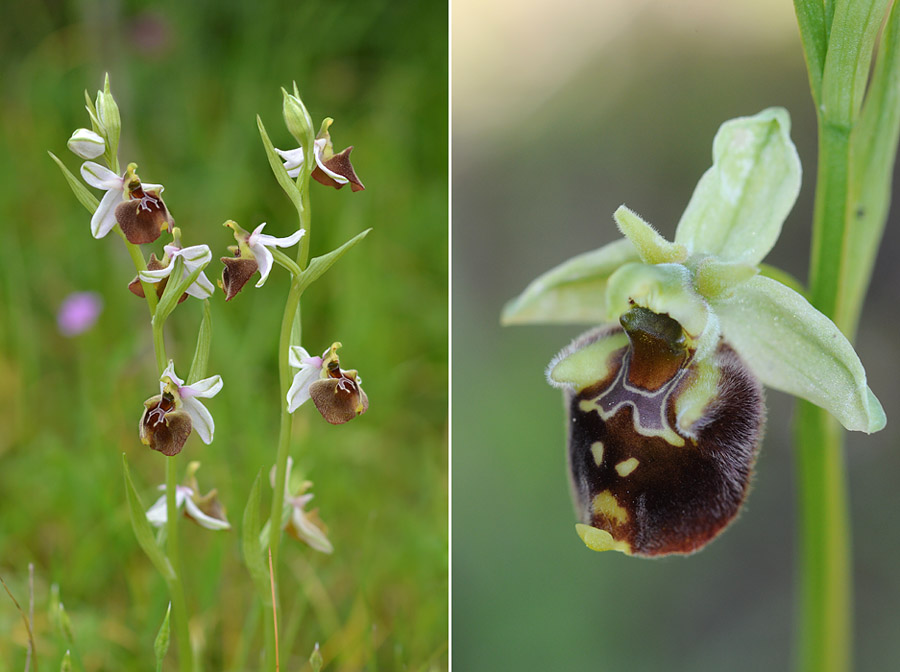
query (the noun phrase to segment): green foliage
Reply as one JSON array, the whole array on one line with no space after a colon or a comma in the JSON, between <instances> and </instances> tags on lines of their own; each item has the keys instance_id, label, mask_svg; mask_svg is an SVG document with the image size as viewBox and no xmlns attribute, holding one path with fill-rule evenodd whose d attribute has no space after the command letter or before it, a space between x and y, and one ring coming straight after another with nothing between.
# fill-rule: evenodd
<instances>
[{"instance_id":1,"label":"green foliage","mask_svg":"<svg viewBox=\"0 0 900 672\"><path fill-rule=\"evenodd\" d=\"M38 4L10 7L0 31L3 89L0 96L0 209L5 221L0 257L0 553L5 577L23 577L29 561L36 562L36 605L45 605L51 581L61 584L85 669L146 669L168 597L165 585L133 539L118 455L126 452L136 492L148 503L164 478L161 459L137 441L141 402L159 390L145 303L126 290L135 270L118 237L93 240L87 215L46 153L52 150L77 178L79 162L64 146L73 129L89 125L82 103L84 88L95 93L108 70L123 122L119 159L139 163L143 179L166 184L165 199L188 245L207 243L219 258L234 241L221 224L230 217L250 229L267 220L267 233L283 236L297 229L296 211L273 178L254 121L259 113L279 149L296 145L283 125L280 88L296 80L313 115L337 119L339 146L354 144L354 164L368 190L358 193L310 184L315 223L310 257L322 256L370 227L378 229L303 295L303 340L313 351L341 339L347 361L362 373L372 410L346 427L330 427L310 405L298 410L291 450L298 470L315 483L315 501L336 551L328 557L286 538L281 553L282 612L297 636L281 642L282 669L301 669L318 640L328 669L418 669L437 656L446 662L447 602L447 10L440 3L190 3L152 10L128 1L101 20L88 5L70 4L51 14ZM267 474L274 460L280 403L275 347L288 276L275 268L264 289L249 286L226 306L220 292L209 300L214 330L207 370L224 375L225 388L208 406L216 421L216 440L210 447L190 438L184 455L202 461L204 478L217 488L233 523L246 506L255 473ZM200 655L206 669L255 669L262 646L261 625L245 629L245 620L259 608L240 556L240 535L205 531L184 520L180 526L184 581L192 614L205 636ZM101 293L106 306L95 329L72 340L58 335L54 310L69 292L89 289ZM168 351L181 371L188 370L203 310L193 298L175 308L166 323ZM0 636L0 670L24 668L24 647L4 634ZM64 653L55 634L43 630L41 668L56 667ZM0 608L0 632L9 633L18 614ZM263 477L260 488L263 511L268 509L271 490ZM143 250L161 255L162 241Z\"/></svg>"}]
</instances>

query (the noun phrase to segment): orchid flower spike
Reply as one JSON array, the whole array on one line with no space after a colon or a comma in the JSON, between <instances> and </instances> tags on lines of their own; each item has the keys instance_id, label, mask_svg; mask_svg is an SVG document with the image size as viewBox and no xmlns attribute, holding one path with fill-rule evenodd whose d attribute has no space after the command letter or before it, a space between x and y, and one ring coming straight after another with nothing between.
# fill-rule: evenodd
<instances>
[{"instance_id":1,"label":"orchid flower spike","mask_svg":"<svg viewBox=\"0 0 900 672\"><path fill-rule=\"evenodd\" d=\"M563 390L569 413L568 459L578 519L576 530L588 548L646 556L693 553L714 538L734 519L746 496L762 433L764 410L762 384L801 397L827 410L850 431L876 432L885 426L885 412L868 386L860 358L836 325L793 289L771 277L772 271L759 265L775 243L800 190L801 164L789 135L790 121L785 109L768 109L754 116L726 121L713 140L713 166L703 175L677 227L674 242L669 242L624 205L613 214L624 239L572 258L536 279L504 309L503 323L589 323L601 325L578 338L555 357L547 371L549 383Z\"/></svg>"},{"instance_id":2,"label":"orchid flower spike","mask_svg":"<svg viewBox=\"0 0 900 672\"><path fill-rule=\"evenodd\" d=\"M218 499L217 490L213 489L205 495L200 496L196 477L196 473L200 466L200 462L192 461L188 466L185 485L176 485L176 509L184 509L184 515L202 527L212 530L226 530L231 528L230 524L227 519L224 507ZM167 522L167 505L165 493L147 510L146 515L149 522L156 527L164 527ZM158 489L165 492L166 486L161 484Z\"/></svg>"},{"instance_id":3,"label":"orchid flower spike","mask_svg":"<svg viewBox=\"0 0 900 672\"><path fill-rule=\"evenodd\" d=\"M329 129L334 119L326 118L323 122L319 132L313 144L314 159L316 164L312 171L312 178L322 184L339 189L349 183L352 191L360 191L365 189L355 172L350 160L351 146L335 155ZM290 150L282 150L275 148L276 153L282 158L289 176L296 179L300 174L304 164L304 151L302 147Z\"/></svg>"},{"instance_id":4,"label":"orchid flower spike","mask_svg":"<svg viewBox=\"0 0 900 672\"><path fill-rule=\"evenodd\" d=\"M160 393L144 401L145 408L140 421L140 436L143 444L168 456L172 456L180 453L191 431L195 431L204 443L208 444L212 442L215 428L212 416L199 399L213 397L222 389L223 383L221 377L216 375L185 386L183 380L176 375L173 362L171 359L160 378Z\"/></svg>"},{"instance_id":5,"label":"orchid flower spike","mask_svg":"<svg viewBox=\"0 0 900 672\"><path fill-rule=\"evenodd\" d=\"M273 266L273 255L270 248L286 248L297 244L305 234L305 229L301 228L288 237L280 238L261 233L266 223L261 224L250 234L234 221L229 220L223 225L233 230L238 245L235 250L235 256L221 258L225 268L219 285L226 294L226 301L231 300L243 287L252 275L259 270L260 280L256 283L256 287L263 287Z\"/></svg>"},{"instance_id":6,"label":"orchid flower spike","mask_svg":"<svg viewBox=\"0 0 900 672\"><path fill-rule=\"evenodd\" d=\"M284 508L290 510L289 516L283 518L284 522L282 528L292 537L307 544L315 550L325 553L333 553L333 547L327 536L327 529L319 517L317 509L307 512L304 507L313 499L313 494L305 492L314 485L309 481L293 482L292 475L293 460L289 456L287 460L286 483L284 498ZM276 470L274 465L270 473L270 484L275 488Z\"/></svg>"},{"instance_id":7,"label":"orchid flower spike","mask_svg":"<svg viewBox=\"0 0 900 672\"><path fill-rule=\"evenodd\" d=\"M161 197L163 186L156 184L143 184L135 172L137 168L135 164L129 164L124 175L120 177L108 169L92 161L86 161L81 168L81 175L89 185L106 191L92 217L91 224L92 235L97 239L105 237L114 226L118 223L127 240L133 244L153 243L164 230L170 230L174 223Z\"/></svg>"},{"instance_id":8,"label":"orchid flower spike","mask_svg":"<svg viewBox=\"0 0 900 672\"><path fill-rule=\"evenodd\" d=\"M336 350L342 345L336 341L321 357L311 357L305 349L299 346L291 346L289 353L289 363L294 368L299 369L295 375L287 395L288 412L292 413L301 405L311 398L322 416L331 424L343 424L363 413L368 409L368 398L361 385L361 380L356 370L341 370Z\"/></svg>"},{"instance_id":9,"label":"orchid flower spike","mask_svg":"<svg viewBox=\"0 0 900 672\"><path fill-rule=\"evenodd\" d=\"M174 261L180 257L183 261L181 282L199 270L199 274L191 285L184 292L199 299L206 299L214 293L214 287L202 270L210 261L212 257L211 251L207 245L199 245L182 248L175 228L176 237L174 243L164 246L164 260L156 263L157 268L144 271L139 272L140 279L149 283L159 283L158 292L160 296L165 283L174 269ZM139 282L136 287L141 287ZM137 293L136 288L132 292ZM142 287L140 294L143 295Z\"/></svg>"}]
</instances>

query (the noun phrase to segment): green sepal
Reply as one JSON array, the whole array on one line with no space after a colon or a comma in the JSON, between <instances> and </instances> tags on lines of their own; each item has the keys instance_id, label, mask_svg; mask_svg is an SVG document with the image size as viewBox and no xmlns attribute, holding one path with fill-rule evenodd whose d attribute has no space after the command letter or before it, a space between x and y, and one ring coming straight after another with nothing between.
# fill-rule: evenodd
<instances>
[{"instance_id":1,"label":"green sepal","mask_svg":"<svg viewBox=\"0 0 900 672\"><path fill-rule=\"evenodd\" d=\"M60 672L72 672L73 668L72 662L71 651L67 649L62 659L60 667Z\"/></svg>"},{"instance_id":2,"label":"green sepal","mask_svg":"<svg viewBox=\"0 0 900 672\"><path fill-rule=\"evenodd\" d=\"M313 258L303 272L299 279L299 285L301 293L320 277L339 259L349 250L369 234L372 230L372 227L363 231L352 238L339 247L323 255Z\"/></svg>"},{"instance_id":3,"label":"green sepal","mask_svg":"<svg viewBox=\"0 0 900 672\"><path fill-rule=\"evenodd\" d=\"M307 149L312 146L315 138L312 119L297 92L296 81L294 87L295 94L290 93L282 87L283 101L283 115L286 127L297 142L299 146L304 148L304 170L311 172L314 161L306 161Z\"/></svg>"},{"instance_id":4,"label":"green sepal","mask_svg":"<svg viewBox=\"0 0 900 672\"><path fill-rule=\"evenodd\" d=\"M257 116L258 127L270 166L277 181L292 202L299 216L304 210L301 194L297 185L290 177L287 172L279 155L275 152L274 147L267 133L261 118Z\"/></svg>"},{"instance_id":5,"label":"green sepal","mask_svg":"<svg viewBox=\"0 0 900 672\"><path fill-rule=\"evenodd\" d=\"M685 246L677 243L671 243L662 236L648 223L627 207L623 205L614 212L614 218L621 233L633 243L642 261L649 264L672 263L682 263L688 258L688 252Z\"/></svg>"},{"instance_id":6,"label":"green sepal","mask_svg":"<svg viewBox=\"0 0 900 672\"><path fill-rule=\"evenodd\" d=\"M133 484L128 467L126 456L123 452L123 470L130 517L135 536L139 544L152 563L168 583L176 579L176 574L169 560L156 544L152 528L146 516L146 510Z\"/></svg>"},{"instance_id":7,"label":"green sepal","mask_svg":"<svg viewBox=\"0 0 900 672\"><path fill-rule=\"evenodd\" d=\"M251 489L243 515L242 528L242 548L245 563L260 597L264 605L271 606L271 597L269 581L269 575L262 558L262 547L259 540L260 526L260 492L262 476L258 473Z\"/></svg>"},{"instance_id":8,"label":"green sepal","mask_svg":"<svg viewBox=\"0 0 900 672\"><path fill-rule=\"evenodd\" d=\"M638 253L630 239L619 239L595 250L578 255L549 270L530 283L520 295L506 304L501 317L501 324L557 323L598 324L607 320L606 291L608 280L613 273L624 264L640 260Z\"/></svg>"},{"instance_id":9,"label":"green sepal","mask_svg":"<svg viewBox=\"0 0 900 672\"><path fill-rule=\"evenodd\" d=\"M99 201L87 188L81 181L76 178L56 155L48 151L49 156L54 160L61 170L68 184L79 202L92 214L96 211L99 205Z\"/></svg>"},{"instance_id":10,"label":"green sepal","mask_svg":"<svg viewBox=\"0 0 900 672\"><path fill-rule=\"evenodd\" d=\"M321 672L324 663L322 655L320 651L319 645L320 644L316 643L313 651L309 659L310 665L313 672Z\"/></svg>"},{"instance_id":11,"label":"green sepal","mask_svg":"<svg viewBox=\"0 0 900 672\"><path fill-rule=\"evenodd\" d=\"M786 286L799 294L809 301L809 291L805 285L797 278L786 271L768 264L763 263L758 266L760 275L770 278Z\"/></svg>"},{"instance_id":12,"label":"green sepal","mask_svg":"<svg viewBox=\"0 0 900 672\"><path fill-rule=\"evenodd\" d=\"M801 173L800 161L790 137L790 120L786 109L770 108L754 116L729 120L720 127L713 144L713 165L701 178L676 230L675 242L685 245L692 254L709 254L717 256L719 260L758 264L774 246L783 224L799 193Z\"/></svg>"},{"instance_id":13,"label":"green sepal","mask_svg":"<svg viewBox=\"0 0 900 672\"><path fill-rule=\"evenodd\" d=\"M722 262L713 257L707 257L699 263L695 272L694 284L697 290L701 295L709 299L729 296L736 286L754 276L759 272L759 268L755 265L739 262Z\"/></svg>"},{"instance_id":14,"label":"green sepal","mask_svg":"<svg viewBox=\"0 0 900 672\"><path fill-rule=\"evenodd\" d=\"M205 299L203 302L203 312L193 359L187 379L187 384L191 384L205 377L207 369L211 340L211 312L209 300Z\"/></svg>"},{"instance_id":15,"label":"green sepal","mask_svg":"<svg viewBox=\"0 0 900 672\"><path fill-rule=\"evenodd\" d=\"M736 288L731 299L713 302L713 308L719 318L724 337L765 385L805 399L827 410L848 430L872 433L884 428L886 420L882 406L867 385L865 371L853 347L831 320L817 310L798 293L772 279L762 276L757 276Z\"/></svg>"},{"instance_id":16,"label":"green sepal","mask_svg":"<svg viewBox=\"0 0 900 672\"><path fill-rule=\"evenodd\" d=\"M154 650L156 661L156 668L157 672L162 672L163 660L169 648L170 640L170 625L171 603L170 601L165 616L154 642Z\"/></svg>"}]
</instances>

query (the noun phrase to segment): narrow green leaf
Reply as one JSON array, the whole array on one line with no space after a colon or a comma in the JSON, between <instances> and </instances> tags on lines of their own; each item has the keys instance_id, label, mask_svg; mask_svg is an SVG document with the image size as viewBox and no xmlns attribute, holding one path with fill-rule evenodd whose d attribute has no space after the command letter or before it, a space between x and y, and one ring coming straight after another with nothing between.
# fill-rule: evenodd
<instances>
[{"instance_id":1,"label":"narrow green leaf","mask_svg":"<svg viewBox=\"0 0 900 672\"><path fill-rule=\"evenodd\" d=\"M307 267L303 272L299 280L300 290L302 292L321 276L339 259L349 250L369 234L373 230L369 228L360 233L339 247L326 254L313 258Z\"/></svg>"},{"instance_id":2,"label":"narrow green leaf","mask_svg":"<svg viewBox=\"0 0 900 672\"><path fill-rule=\"evenodd\" d=\"M800 189L801 167L796 149L790 138L790 117L783 108L770 108L754 116L729 120L721 126L713 141L713 165L701 178L677 227L675 242L685 245L692 254L703 253L715 255L722 261L744 262L756 265L767 255L779 237L783 223L794 204Z\"/></svg>"},{"instance_id":3,"label":"narrow green leaf","mask_svg":"<svg viewBox=\"0 0 900 672\"><path fill-rule=\"evenodd\" d=\"M829 412L847 429L869 433L878 431L885 426L885 413L867 385L865 370L852 346L834 323L794 291L769 278L757 276L737 287L731 299L713 302L726 341L733 347L764 384L815 403Z\"/></svg>"},{"instance_id":4,"label":"narrow green leaf","mask_svg":"<svg viewBox=\"0 0 900 672\"><path fill-rule=\"evenodd\" d=\"M840 286L840 295L834 320L850 331L847 336L853 337L871 274L860 270L872 268L884 230L890 205L894 165L900 134L900 3L895 3L883 32L875 67L860 117L851 135L848 207L849 235L844 238L843 263L850 271Z\"/></svg>"},{"instance_id":5,"label":"narrow green leaf","mask_svg":"<svg viewBox=\"0 0 900 672\"><path fill-rule=\"evenodd\" d=\"M211 340L211 313L209 299L203 300L203 312L193 359L187 380L188 385L196 382L206 376Z\"/></svg>"},{"instance_id":6,"label":"narrow green leaf","mask_svg":"<svg viewBox=\"0 0 900 672\"><path fill-rule=\"evenodd\" d=\"M827 48L827 32L825 22L825 13L822 0L794 0L794 5L803 46L813 100L817 108L820 101L823 72Z\"/></svg>"},{"instance_id":7,"label":"narrow green leaf","mask_svg":"<svg viewBox=\"0 0 900 672\"><path fill-rule=\"evenodd\" d=\"M242 529L242 543L244 560L259 595L264 605L271 606L271 597L268 572L262 559L262 549L259 541L260 525L260 503L262 475L258 473L251 489L247 504L244 511Z\"/></svg>"},{"instance_id":8,"label":"narrow green leaf","mask_svg":"<svg viewBox=\"0 0 900 672\"><path fill-rule=\"evenodd\" d=\"M607 321L606 290L609 277L624 264L638 261L639 257L634 245L627 239L620 239L589 252L578 255L544 273L529 284L524 291L505 306L500 321L505 325L549 323L598 324Z\"/></svg>"},{"instance_id":9,"label":"narrow green leaf","mask_svg":"<svg viewBox=\"0 0 900 672\"><path fill-rule=\"evenodd\" d=\"M165 616L154 643L154 650L157 668L157 672L162 672L163 660L169 648L170 640L170 625L171 603L170 601Z\"/></svg>"},{"instance_id":10,"label":"narrow green leaf","mask_svg":"<svg viewBox=\"0 0 900 672\"><path fill-rule=\"evenodd\" d=\"M131 478L126 456L123 452L123 470L130 517L132 525L137 541L152 563L167 582L174 580L176 576L173 567L163 552L156 544L152 527L146 517L146 510L135 488Z\"/></svg>"},{"instance_id":11,"label":"narrow green leaf","mask_svg":"<svg viewBox=\"0 0 900 672\"><path fill-rule=\"evenodd\" d=\"M65 178L79 202L92 214L96 211L99 205L99 201L69 170L58 157L51 152L47 152L56 163L62 171Z\"/></svg>"},{"instance_id":12,"label":"narrow green leaf","mask_svg":"<svg viewBox=\"0 0 900 672\"><path fill-rule=\"evenodd\" d=\"M281 159L275 151L272 143L267 133L261 118L257 116L258 127L270 166L279 184L291 200L299 216L303 211L302 201L300 192L295 182L291 179L286 170Z\"/></svg>"},{"instance_id":13,"label":"narrow green leaf","mask_svg":"<svg viewBox=\"0 0 900 672\"><path fill-rule=\"evenodd\" d=\"M844 0L835 3L823 75L821 100L819 109L822 117L827 123L849 129L857 118L866 88L875 42L891 0Z\"/></svg>"}]
</instances>

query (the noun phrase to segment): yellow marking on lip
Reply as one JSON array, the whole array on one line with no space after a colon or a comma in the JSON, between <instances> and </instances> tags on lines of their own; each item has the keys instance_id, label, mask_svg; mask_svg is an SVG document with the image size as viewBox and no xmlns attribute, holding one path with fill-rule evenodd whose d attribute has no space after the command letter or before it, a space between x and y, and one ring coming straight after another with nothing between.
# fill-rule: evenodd
<instances>
[{"instance_id":1,"label":"yellow marking on lip","mask_svg":"<svg viewBox=\"0 0 900 672\"><path fill-rule=\"evenodd\" d=\"M576 531L582 540L589 549L600 552L604 551L613 550L622 552L627 555L631 555L631 548L628 542L615 540L609 532L583 524L575 524Z\"/></svg>"},{"instance_id":2,"label":"yellow marking on lip","mask_svg":"<svg viewBox=\"0 0 900 672\"><path fill-rule=\"evenodd\" d=\"M592 509L595 514L601 514L611 521L621 525L628 521L628 512L620 506L615 496L608 490L604 490L594 497L592 503Z\"/></svg>"},{"instance_id":3,"label":"yellow marking on lip","mask_svg":"<svg viewBox=\"0 0 900 672\"><path fill-rule=\"evenodd\" d=\"M603 458L604 446L602 442L598 441L592 444L590 448L592 454L596 465L599 466L602 464Z\"/></svg>"},{"instance_id":4,"label":"yellow marking on lip","mask_svg":"<svg viewBox=\"0 0 900 672\"><path fill-rule=\"evenodd\" d=\"M626 477L638 467L639 461L633 457L616 464L615 469L621 477Z\"/></svg>"}]
</instances>

